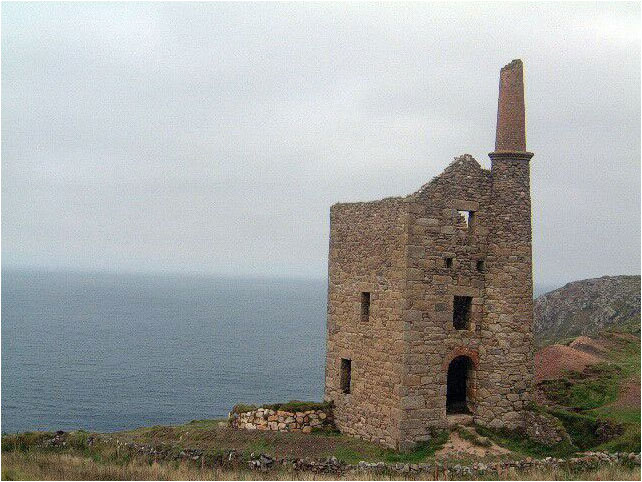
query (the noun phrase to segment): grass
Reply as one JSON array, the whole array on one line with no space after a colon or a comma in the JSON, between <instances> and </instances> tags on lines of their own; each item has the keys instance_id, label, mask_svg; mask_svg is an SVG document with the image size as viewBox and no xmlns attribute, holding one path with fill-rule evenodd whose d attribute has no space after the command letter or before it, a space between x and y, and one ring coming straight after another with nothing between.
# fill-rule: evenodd
<instances>
[{"instance_id":1,"label":"grass","mask_svg":"<svg viewBox=\"0 0 642 482\"><path fill-rule=\"evenodd\" d=\"M432 456L447 441L447 432L440 432L429 442L417 445L413 450L406 452L399 452L374 443L341 434L335 430L324 430L309 434L266 431L243 431L233 429L219 420L195 420L183 425L143 427L138 429L108 434L102 437L108 436L123 443L131 442L161 448L176 454L185 448L197 448L203 450L207 457L213 457L226 451L234 450L248 457L252 453L262 453L276 457L321 458L333 456L347 463L357 463L361 461L376 462L380 461L413 463L423 461ZM53 438L54 433L24 433L2 437L2 452L27 451L37 446L45 440ZM66 435L67 448L72 448L81 454L90 456L113 457L112 449L105 444L95 443L89 448L88 439L92 434L84 432L73 432Z\"/></svg>"},{"instance_id":2,"label":"grass","mask_svg":"<svg viewBox=\"0 0 642 482\"><path fill-rule=\"evenodd\" d=\"M433 456L435 452L442 448L447 441L449 435L447 431L442 431L435 434L430 441L418 443L411 451L405 452L398 452L389 450L383 457L384 461L389 462L414 463L419 463L424 461L429 457Z\"/></svg>"},{"instance_id":3,"label":"grass","mask_svg":"<svg viewBox=\"0 0 642 482\"><path fill-rule=\"evenodd\" d=\"M329 402L323 402L301 401L293 400L285 403L265 404L260 406L244 404L238 404L233 407L232 413L241 413L253 411L259 408L284 411L289 412L301 412L317 410L329 410L333 405Z\"/></svg>"},{"instance_id":4,"label":"grass","mask_svg":"<svg viewBox=\"0 0 642 482\"><path fill-rule=\"evenodd\" d=\"M586 450L599 446L599 441L596 432L598 425L597 420L593 417L563 410L558 410L552 409L548 412L561 421L568 433L574 445L582 450Z\"/></svg>"},{"instance_id":5,"label":"grass","mask_svg":"<svg viewBox=\"0 0 642 482\"><path fill-rule=\"evenodd\" d=\"M457 432L461 438L470 442L475 445L483 447L490 447L492 444L490 440L486 437L481 437L475 433L469 430L462 426L457 426Z\"/></svg>"},{"instance_id":6,"label":"grass","mask_svg":"<svg viewBox=\"0 0 642 482\"><path fill-rule=\"evenodd\" d=\"M250 471L241 467L235 468L213 468L187 462L151 462L145 458L117 459L95 459L75 453L56 453L37 451L13 451L2 453L2 480L335 480L339 479L359 480L433 480L433 473L410 474L392 474L368 472L351 472L341 477L331 474L317 474L309 472L297 472L281 469L267 472ZM509 469L499 477L495 472L469 477L461 476L463 480L640 480L640 468L623 465L612 465L589 470L572 470L566 467L550 467L517 472Z\"/></svg>"},{"instance_id":7,"label":"grass","mask_svg":"<svg viewBox=\"0 0 642 482\"><path fill-rule=\"evenodd\" d=\"M622 378L622 369L617 365L609 363L601 363L586 368L583 372L567 372L567 377L557 379L540 381L540 387L548 399L559 405L581 410L590 410L615 401L618 394L618 385Z\"/></svg>"},{"instance_id":8,"label":"grass","mask_svg":"<svg viewBox=\"0 0 642 482\"><path fill-rule=\"evenodd\" d=\"M568 372L564 378L540 382L539 387L553 406L545 409L561 421L577 447L584 450L593 449L602 450L636 452L640 452L640 406L630 401L620 401L627 382L640 377L640 338L627 333L608 331L599 336L607 342L608 350L606 362L587 367L583 372ZM621 434L606 442L601 441L595 432L602 420L607 420L621 426Z\"/></svg>"},{"instance_id":9,"label":"grass","mask_svg":"<svg viewBox=\"0 0 642 482\"><path fill-rule=\"evenodd\" d=\"M519 431L515 431L504 429L492 429L476 425L475 429L480 435L493 441L497 444L519 454L539 458L550 456L557 457L565 457L571 455L578 449L568 442L562 442L552 446L548 446L537 442L529 438Z\"/></svg>"}]
</instances>

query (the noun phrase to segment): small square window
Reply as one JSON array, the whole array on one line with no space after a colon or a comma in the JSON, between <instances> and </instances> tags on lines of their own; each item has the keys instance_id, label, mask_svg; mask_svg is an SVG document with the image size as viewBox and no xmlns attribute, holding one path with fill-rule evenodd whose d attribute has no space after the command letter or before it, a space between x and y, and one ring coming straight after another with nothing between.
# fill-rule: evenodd
<instances>
[{"instance_id":1,"label":"small square window","mask_svg":"<svg viewBox=\"0 0 642 482\"><path fill-rule=\"evenodd\" d=\"M365 322L369 321L370 311L370 301L371 297L369 292L361 292L361 322Z\"/></svg>"},{"instance_id":2,"label":"small square window","mask_svg":"<svg viewBox=\"0 0 642 482\"><path fill-rule=\"evenodd\" d=\"M472 301L472 297L462 296L454 296L453 309L453 325L455 329L460 330L469 329Z\"/></svg>"},{"instance_id":3,"label":"small square window","mask_svg":"<svg viewBox=\"0 0 642 482\"><path fill-rule=\"evenodd\" d=\"M452 257L448 257L446 258L445 259L445 263L444 263L446 268L452 268L453 264L453 259Z\"/></svg>"},{"instance_id":4,"label":"small square window","mask_svg":"<svg viewBox=\"0 0 642 482\"><path fill-rule=\"evenodd\" d=\"M341 368L340 379L341 389L344 394L349 394L351 389L351 360L347 359L341 359Z\"/></svg>"},{"instance_id":5,"label":"small square window","mask_svg":"<svg viewBox=\"0 0 642 482\"><path fill-rule=\"evenodd\" d=\"M483 260L477 260L476 264L476 268L478 272L483 272L485 269L485 261Z\"/></svg>"},{"instance_id":6,"label":"small square window","mask_svg":"<svg viewBox=\"0 0 642 482\"><path fill-rule=\"evenodd\" d=\"M463 218L469 232L472 232L474 228L475 220L475 211L458 210L458 214Z\"/></svg>"}]
</instances>

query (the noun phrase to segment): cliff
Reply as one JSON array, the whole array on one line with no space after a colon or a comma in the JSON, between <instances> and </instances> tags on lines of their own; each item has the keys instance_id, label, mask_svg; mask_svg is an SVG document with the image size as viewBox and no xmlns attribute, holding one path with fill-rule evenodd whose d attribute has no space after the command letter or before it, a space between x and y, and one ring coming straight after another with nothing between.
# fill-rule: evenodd
<instances>
[{"instance_id":1,"label":"cliff","mask_svg":"<svg viewBox=\"0 0 642 482\"><path fill-rule=\"evenodd\" d=\"M571 282L563 287L540 296L534 302L534 331L536 339L541 343L582 335L594 335L604 329L640 333L640 276L604 276L604 277Z\"/></svg>"}]
</instances>

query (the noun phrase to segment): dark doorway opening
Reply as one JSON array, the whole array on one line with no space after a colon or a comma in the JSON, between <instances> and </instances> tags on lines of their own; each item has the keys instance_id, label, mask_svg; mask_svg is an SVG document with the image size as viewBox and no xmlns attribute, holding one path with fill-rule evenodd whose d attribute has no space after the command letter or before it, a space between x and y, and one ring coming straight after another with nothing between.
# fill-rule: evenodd
<instances>
[{"instance_id":1,"label":"dark doorway opening","mask_svg":"<svg viewBox=\"0 0 642 482\"><path fill-rule=\"evenodd\" d=\"M446 405L447 405L447 413L470 413L469 404L469 395L471 383L472 367L472 363L469 357L465 356L458 356L452 360L448 367Z\"/></svg>"}]
</instances>

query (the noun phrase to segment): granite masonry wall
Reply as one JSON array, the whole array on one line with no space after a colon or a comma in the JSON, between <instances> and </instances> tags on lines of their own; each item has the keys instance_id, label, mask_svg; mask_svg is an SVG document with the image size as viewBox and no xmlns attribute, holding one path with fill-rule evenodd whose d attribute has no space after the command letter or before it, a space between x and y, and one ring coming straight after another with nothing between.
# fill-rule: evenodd
<instances>
[{"instance_id":1,"label":"granite masonry wall","mask_svg":"<svg viewBox=\"0 0 642 482\"><path fill-rule=\"evenodd\" d=\"M335 425L342 432L391 446L400 438L399 425L401 415L400 400L402 383L403 331L402 313L406 271L405 262L407 232L405 226L405 204L398 197L370 203L337 204L331 207L331 226L329 262L327 348L325 398L334 402ZM369 294L370 309L366 317L362 310L364 292ZM349 361L350 380L345 380L346 365Z\"/></svg>"},{"instance_id":2,"label":"granite masonry wall","mask_svg":"<svg viewBox=\"0 0 642 482\"><path fill-rule=\"evenodd\" d=\"M334 428L332 413L332 409L322 410L311 410L299 412L294 412L261 408L246 412L239 413L231 412L229 422L232 427L238 429L289 432L297 432L310 433L314 429Z\"/></svg>"},{"instance_id":3,"label":"granite masonry wall","mask_svg":"<svg viewBox=\"0 0 642 482\"><path fill-rule=\"evenodd\" d=\"M442 173L412 195L367 203L337 204L331 207L330 229L327 351L325 400L334 402L335 425L343 432L401 449L428 438L449 424L447 409L469 412L480 425L514 428L524 424L524 411L531 398L533 375L531 226L529 171L530 153L525 152L523 78L521 61L513 61L501 70L496 152L491 153L492 169L484 169L469 154L456 158Z\"/></svg>"}]
</instances>

